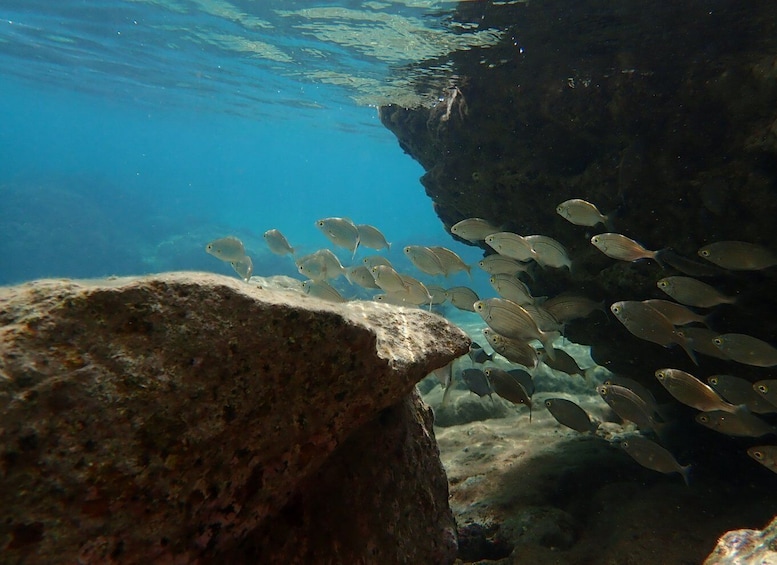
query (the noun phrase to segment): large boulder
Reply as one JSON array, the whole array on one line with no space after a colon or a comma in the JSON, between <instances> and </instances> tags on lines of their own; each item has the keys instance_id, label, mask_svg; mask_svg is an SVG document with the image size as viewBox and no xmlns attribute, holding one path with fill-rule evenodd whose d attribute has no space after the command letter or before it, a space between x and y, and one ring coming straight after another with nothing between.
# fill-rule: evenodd
<instances>
[{"instance_id":1,"label":"large boulder","mask_svg":"<svg viewBox=\"0 0 777 565\"><path fill-rule=\"evenodd\" d=\"M743 529L731 531L721 536L715 549L704 561L704 565L777 565L777 517L762 530Z\"/></svg>"},{"instance_id":2,"label":"large boulder","mask_svg":"<svg viewBox=\"0 0 777 565\"><path fill-rule=\"evenodd\" d=\"M447 486L437 452L428 411L411 392L417 380L467 351L469 338L442 318L425 312L369 302L330 304L290 291L269 291L221 276L195 273L173 273L160 276L96 281L45 280L0 289L0 502L3 511L0 538L4 562L92 563L206 562L307 562L314 554L318 562L450 562L455 556L455 527L447 502Z\"/></svg>"}]
</instances>

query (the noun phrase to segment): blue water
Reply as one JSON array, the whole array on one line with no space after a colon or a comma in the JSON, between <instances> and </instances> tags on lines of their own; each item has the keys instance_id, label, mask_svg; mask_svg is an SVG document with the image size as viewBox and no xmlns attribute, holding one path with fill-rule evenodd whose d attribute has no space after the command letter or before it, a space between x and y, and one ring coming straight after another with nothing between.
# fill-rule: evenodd
<instances>
[{"instance_id":1,"label":"blue water","mask_svg":"<svg viewBox=\"0 0 777 565\"><path fill-rule=\"evenodd\" d=\"M203 252L207 241L230 234L241 237L254 261L256 274L296 273L290 260L269 255L261 236L266 229L279 228L297 248L309 252L331 245L313 225L318 218L341 215L382 229L396 251L408 243L447 244L472 260L480 254L457 244L445 233L419 180L424 170L401 150L395 138L379 122L376 108L364 100L370 88L354 90L314 78L323 69L366 80L387 82L392 61L302 33L279 10L339 4L318 2L127 1L105 0L100 2L5 0L0 18L0 87L3 102L0 109L0 285L44 277L96 277L192 269L234 274L229 267ZM272 44L288 59L257 57L246 50ZM399 16L409 8L387 5L381 11ZM269 30L259 25L270 17L274 26ZM342 2L355 8L362 3Z\"/></svg>"}]
</instances>

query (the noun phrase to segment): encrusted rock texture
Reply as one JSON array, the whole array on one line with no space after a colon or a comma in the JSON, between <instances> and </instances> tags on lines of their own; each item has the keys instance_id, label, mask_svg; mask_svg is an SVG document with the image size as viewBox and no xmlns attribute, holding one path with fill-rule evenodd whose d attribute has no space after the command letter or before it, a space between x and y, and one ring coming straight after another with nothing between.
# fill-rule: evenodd
<instances>
[{"instance_id":1,"label":"encrusted rock texture","mask_svg":"<svg viewBox=\"0 0 777 565\"><path fill-rule=\"evenodd\" d=\"M468 350L468 337L442 318L426 312L373 303L329 304L298 293L259 289L227 277L196 273L172 273L158 276L97 281L44 280L0 289L0 488L2 562L15 563L189 563L240 562L327 563L446 563L456 558L455 526L447 501L447 485L436 448L429 413L413 392L416 381Z\"/></svg>"},{"instance_id":2,"label":"encrusted rock texture","mask_svg":"<svg viewBox=\"0 0 777 565\"><path fill-rule=\"evenodd\" d=\"M704 565L777 565L777 518L761 530L742 529L728 532L720 538L716 547L704 562Z\"/></svg>"},{"instance_id":3,"label":"encrusted rock texture","mask_svg":"<svg viewBox=\"0 0 777 565\"><path fill-rule=\"evenodd\" d=\"M696 253L703 244L723 240L743 240L774 248L777 232L774 220L777 209L777 3L761 0L745 4L731 0L716 2L714 8L692 2L652 3L648 2L606 3L590 0L551 0L540 2L461 2L452 20L479 29L499 29L503 39L494 47L459 52L453 56L453 80L435 107L410 109L393 106L381 107L381 122L396 135L402 148L426 168L422 182L446 228L467 217L482 217L509 232L552 236L566 246L573 263L572 273L559 269L539 269L531 286L534 296L553 296L567 290L607 302L667 297L655 287L657 279L679 273L650 261L631 264L607 258L589 242L595 233L617 231L653 250L670 248L683 257L702 263ZM564 331L575 342L592 345L594 359L614 371L633 375L643 368L645 357L662 366L695 369L680 349L666 350L632 337L618 324L595 320L573 320ZM736 307L722 306L715 311L717 329L742 333L756 332L765 340L777 333L777 317L763 314L775 310L774 273L720 273L704 281L739 297ZM596 204L603 213L615 212L611 228L573 226L555 212L556 205L570 198L584 198ZM708 374L732 371L727 363L704 356ZM753 368L738 366L738 376L758 377ZM440 61L427 62L435 70Z\"/></svg>"}]
</instances>

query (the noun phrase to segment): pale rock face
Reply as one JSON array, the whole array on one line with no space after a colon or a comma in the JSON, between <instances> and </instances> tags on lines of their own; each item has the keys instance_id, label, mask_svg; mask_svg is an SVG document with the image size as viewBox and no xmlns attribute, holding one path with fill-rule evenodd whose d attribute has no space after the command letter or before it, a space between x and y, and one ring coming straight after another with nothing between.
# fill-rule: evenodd
<instances>
[{"instance_id":1,"label":"pale rock face","mask_svg":"<svg viewBox=\"0 0 777 565\"><path fill-rule=\"evenodd\" d=\"M745 529L729 531L720 538L716 547L704 562L704 565L727 565L731 564L744 565L777 565L777 552L775 548L777 541L777 518L776 518L762 530L753 530Z\"/></svg>"},{"instance_id":2,"label":"pale rock face","mask_svg":"<svg viewBox=\"0 0 777 565\"><path fill-rule=\"evenodd\" d=\"M206 562L264 556L300 563L315 553L329 562L368 562L376 553L389 562L452 562L456 553L455 526L447 501L447 486L435 443L429 411L411 391L424 375L468 351L469 338L444 319L420 310L363 302L332 304L290 291L266 290L215 274L173 273L158 276L97 281L46 280L0 289L0 502L5 518L0 525L0 546L11 561L106 563ZM323 537L319 519L329 513L340 518L328 522ZM268 534L285 522L283 539Z\"/></svg>"}]
</instances>

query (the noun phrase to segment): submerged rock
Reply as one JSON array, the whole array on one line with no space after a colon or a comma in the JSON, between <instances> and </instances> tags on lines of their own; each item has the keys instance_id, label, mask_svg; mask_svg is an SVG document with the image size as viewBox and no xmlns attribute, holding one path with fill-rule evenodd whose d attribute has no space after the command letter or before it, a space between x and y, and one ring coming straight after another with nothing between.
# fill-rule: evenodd
<instances>
[{"instance_id":1,"label":"submerged rock","mask_svg":"<svg viewBox=\"0 0 777 565\"><path fill-rule=\"evenodd\" d=\"M224 276L174 272L161 276L95 281L46 280L0 289L0 503L5 517L0 526L0 546L8 562L206 562L279 559L287 563L303 562L315 553L318 562L366 563L379 556L382 562L451 562L455 556L455 527L447 502L447 487L434 442L429 412L410 391L425 374L467 351L469 338L443 319L424 312L375 303L330 304L296 293L258 289Z\"/></svg>"},{"instance_id":2,"label":"submerged rock","mask_svg":"<svg viewBox=\"0 0 777 565\"><path fill-rule=\"evenodd\" d=\"M777 517L762 530L742 529L728 532L721 537L715 549L705 561L703 565L723 565L735 563L739 565L777 565Z\"/></svg>"}]
</instances>

